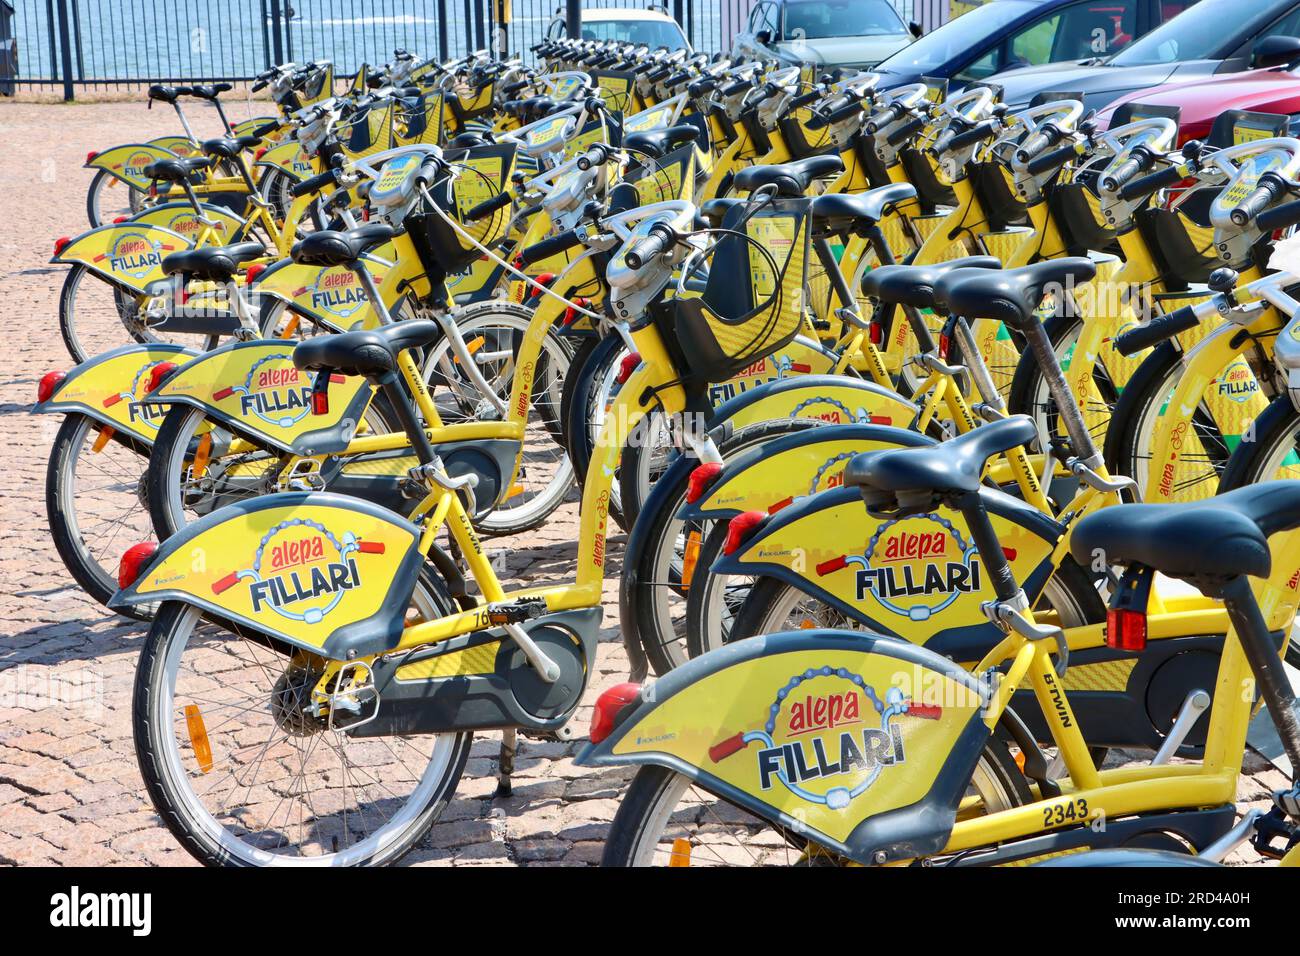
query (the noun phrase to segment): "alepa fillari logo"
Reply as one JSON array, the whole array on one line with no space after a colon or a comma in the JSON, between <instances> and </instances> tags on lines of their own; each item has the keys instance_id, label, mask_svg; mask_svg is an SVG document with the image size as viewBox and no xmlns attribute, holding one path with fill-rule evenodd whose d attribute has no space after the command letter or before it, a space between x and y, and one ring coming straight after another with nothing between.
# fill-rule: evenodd
<instances>
[{"instance_id":1,"label":"alepa fillari logo","mask_svg":"<svg viewBox=\"0 0 1300 956\"><path fill-rule=\"evenodd\" d=\"M708 757L717 764L755 743L761 745L753 755L760 789L769 790L778 783L800 799L836 810L843 809L875 783L885 768L906 762L904 735L898 718L940 719L942 707L911 702L897 687L887 689L883 701L873 686L857 674L842 667L821 666L792 676L778 691L761 728L738 732L710 748Z\"/></svg>"},{"instance_id":2,"label":"alepa fillari logo","mask_svg":"<svg viewBox=\"0 0 1300 956\"><path fill-rule=\"evenodd\" d=\"M815 570L820 578L848 567L855 568L855 596L860 602L869 595L889 611L914 621L924 621L946 609L963 594L978 592L982 586L982 568L974 542L966 540L958 528L938 514L926 513L884 521L875 531L862 554L846 554L818 564ZM1008 559L1014 559L1014 552L1008 551Z\"/></svg>"},{"instance_id":3,"label":"alepa fillari logo","mask_svg":"<svg viewBox=\"0 0 1300 956\"><path fill-rule=\"evenodd\" d=\"M93 261L97 264L105 264L112 273L139 280L144 278L160 266L165 254L175 251L178 246L151 238L147 233L131 230L115 235L109 249L95 256Z\"/></svg>"},{"instance_id":4,"label":"alepa fillari logo","mask_svg":"<svg viewBox=\"0 0 1300 956\"><path fill-rule=\"evenodd\" d=\"M362 576L356 560L359 555L384 554L385 543L363 541L350 531L337 535L317 521L306 518L293 518L278 523L263 535L253 556L251 567L231 571L212 585L212 593L218 596L243 581L247 587L253 614L268 610L286 619L312 624L318 623L334 610L349 591L361 586Z\"/></svg>"},{"instance_id":5,"label":"alepa fillari logo","mask_svg":"<svg viewBox=\"0 0 1300 956\"><path fill-rule=\"evenodd\" d=\"M308 377L292 364L292 352L279 352L263 356L251 365L241 384L223 387L212 394L214 401L221 402L237 394L241 414L254 417L271 426L282 428L290 428L311 413L311 383ZM343 375L332 374L330 383L340 383L346 380Z\"/></svg>"},{"instance_id":6,"label":"alepa fillari logo","mask_svg":"<svg viewBox=\"0 0 1300 956\"><path fill-rule=\"evenodd\" d=\"M169 409L162 405L144 403L142 399L148 396L152 370L167 359L148 360L136 370L132 377L129 388L109 394L100 403L107 410L126 402L127 417L130 424L138 426L152 432L156 432Z\"/></svg>"},{"instance_id":7,"label":"alepa fillari logo","mask_svg":"<svg viewBox=\"0 0 1300 956\"><path fill-rule=\"evenodd\" d=\"M343 319L350 318L369 303L358 276L348 268L332 268L320 271L312 282L293 291L293 299L299 300L308 295L307 303L312 310L318 313L325 313ZM372 273L376 285L382 281L382 274Z\"/></svg>"}]
</instances>

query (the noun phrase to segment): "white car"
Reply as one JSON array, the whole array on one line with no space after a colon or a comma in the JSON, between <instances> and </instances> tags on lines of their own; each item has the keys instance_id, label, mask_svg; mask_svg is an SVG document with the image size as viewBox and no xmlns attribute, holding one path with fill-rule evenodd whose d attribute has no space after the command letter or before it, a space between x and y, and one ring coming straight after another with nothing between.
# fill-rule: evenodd
<instances>
[{"instance_id":1,"label":"white car","mask_svg":"<svg viewBox=\"0 0 1300 956\"><path fill-rule=\"evenodd\" d=\"M792 63L810 63L818 66L863 69L871 67L910 44L922 32L918 24L905 23L888 0L758 0L752 9L745 28L736 38L734 53Z\"/></svg>"},{"instance_id":2,"label":"white car","mask_svg":"<svg viewBox=\"0 0 1300 956\"><path fill-rule=\"evenodd\" d=\"M694 52L678 23L665 13L655 10L620 8L588 9L584 7L581 16L582 38L593 40L609 40L647 46L652 50L663 47L671 51L686 50L689 55ZM547 26L546 39L556 39L566 36L566 22L563 15L559 15Z\"/></svg>"}]
</instances>

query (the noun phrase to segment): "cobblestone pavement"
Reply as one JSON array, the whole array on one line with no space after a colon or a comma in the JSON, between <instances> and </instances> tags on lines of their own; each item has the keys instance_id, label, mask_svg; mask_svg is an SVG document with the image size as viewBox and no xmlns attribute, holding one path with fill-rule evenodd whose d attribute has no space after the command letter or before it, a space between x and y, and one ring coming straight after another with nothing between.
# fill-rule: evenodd
<instances>
[{"instance_id":1,"label":"cobblestone pavement","mask_svg":"<svg viewBox=\"0 0 1300 956\"><path fill-rule=\"evenodd\" d=\"M188 864L192 861L160 823L145 796L134 754L130 723L130 690L143 626L111 614L82 594L69 578L49 539L43 493L50 446L59 421L27 414L42 373L70 365L57 332L57 300L65 269L47 264L54 236L75 235L87 227L83 202L91 173L81 167L87 150L172 132L175 120L167 110L148 111L141 102L79 106L0 104L0 141L7 144L0 187L0 286L9 317L0 351L7 372L0 383L0 419L7 437L7 457L0 472L0 668L0 864ZM476 740L459 792L424 844L406 860L416 864L588 864L598 861L607 827L629 775L621 771L594 772L573 766L574 745L521 740L513 797L493 800L497 735ZM570 503L537 532L489 543L492 550L505 549L509 583L561 581L569 578L575 557L576 508ZM576 726L584 732L595 695L626 675L626 660L617 633L616 576L624 538L611 539L611 576L605 587L605 624L595 677ZM1242 783L1242 799L1260 801L1283 777L1257 759ZM216 131L215 117L200 116L199 132Z\"/></svg>"}]
</instances>

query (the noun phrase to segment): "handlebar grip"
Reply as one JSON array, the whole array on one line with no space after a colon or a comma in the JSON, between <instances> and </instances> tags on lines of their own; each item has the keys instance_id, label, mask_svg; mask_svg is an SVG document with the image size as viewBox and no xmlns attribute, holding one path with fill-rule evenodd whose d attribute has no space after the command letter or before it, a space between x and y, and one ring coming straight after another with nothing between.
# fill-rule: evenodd
<instances>
[{"instance_id":1,"label":"handlebar grip","mask_svg":"<svg viewBox=\"0 0 1300 956\"><path fill-rule=\"evenodd\" d=\"M1123 185L1119 192L1120 199L1130 200L1154 193L1160 189L1176 185L1187 177L1184 171L1179 165L1172 165L1153 173L1134 179Z\"/></svg>"},{"instance_id":2,"label":"handlebar grip","mask_svg":"<svg viewBox=\"0 0 1300 956\"><path fill-rule=\"evenodd\" d=\"M575 230L569 230L555 236L545 239L522 250L518 256L519 262L525 266L541 261L565 251L579 244L580 240Z\"/></svg>"},{"instance_id":3,"label":"handlebar grip","mask_svg":"<svg viewBox=\"0 0 1300 956\"><path fill-rule=\"evenodd\" d=\"M903 125L889 134L886 138L889 146L896 146L911 139L924 129L926 122L924 118L919 117Z\"/></svg>"},{"instance_id":4,"label":"handlebar grip","mask_svg":"<svg viewBox=\"0 0 1300 956\"><path fill-rule=\"evenodd\" d=\"M1150 320L1147 324L1125 332L1115 338L1114 345L1117 351L1126 357L1131 356L1144 349L1158 344L1181 332L1194 328L1200 323L1193 306L1185 306L1171 313L1158 316Z\"/></svg>"},{"instance_id":5,"label":"handlebar grip","mask_svg":"<svg viewBox=\"0 0 1300 956\"><path fill-rule=\"evenodd\" d=\"M1034 156L1027 164L1026 169L1032 175L1038 175L1049 170L1063 165L1075 157L1077 153L1075 146L1072 144Z\"/></svg>"},{"instance_id":6,"label":"handlebar grip","mask_svg":"<svg viewBox=\"0 0 1300 956\"><path fill-rule=\"evenodd\" d=\"M336 183L334 170L330 170L316 175L291 187L290 191L291 197L298 198L309 193L317 192Z\"/></svg>"},{"instance_id":7,"label":"handlebar grip","mask_svg":"<svg viewBox=\"0 0 1300 956\"><path fill-rule=\"evenodd\" d=\"M1016 151L1015 155L1018 162L1027 163L1044 151L1050 148L1060 141L1064 133L1053 125L1047 124L1040 129L1031 134Z\"/></svg>"},{"instance_id":8,"label":"handlebar grip","mask_svg":"<svg viewBox=\"0 0 1300 956\"><path fill-rule=\"evenodd\" d=\"M507 191L476 205L466 212L465 219L470 222L474 222L491 214L509 204L512 198L509 192Z\"/></svg>"},{"instance_id":9,"label":"handlebar grip","mask_svg":"<svg viewBox=\"0 0 1300 956\"><path fill-rule=\"evenodd\" d=\"M1112 193L1116 192L1141 173L1151 164L1148 163L1144 165L1142 155L1136 153L1123 161L1110 172L1102 177L1100 184L1103 190Z\"/></svg>"},{"instance_id":10,"label":"handlebar grip","mask_svg":"<svg viewBox=\"0 0 1300 956\"><path fill-rule=\"evenodd\" d=\"M898 104L891 104L883 109L877 117L868 120L865 126L866 131L873 135L881 129L902 118L905 110Z\"/></svg>"},{"instance_id":11,"label":"handlebar grip","mask_svg":"<svg viewBox=\"0 0 1300 956\"><path fill-rule=\"evenodd\" d=\"M789 106L793 110L799 109L809 105L822 97L822 92L817 90L812 90L791 99Z\"/></svg>"},{"instance_id":12,"label":"handlebar grip","mask_svg":"<svg viewBox=\"0 0 1300 956\"><path fill-rule=\"evenodd\" d=\"M741 80L723 87L722 92L723 96L730 96L749 88L752 84L750 80Z\"/></svg>"},{"instance_id":13,"label":"handlebar grip","mask_svg":"<svg viewBox=\"0 0 1300 956\"><path fill-rule=\"evenodd\" d=\"M254 130L254 134L257 138L261 139L279 130L282 124L278 121L272 120Z\"/></svg>"},{"instance_id":14,"label":"handlebar grip","mask_svg":"<svg viewBox=\"0 0 1300 956\"><path fill-rule=\"evenodd\" d=\"M1256 223L1261 231L1268 232L1289 227L1300 223L1300 200L1295 200L1265 211L1257 216Z\"/></svg>"},{"instance_id":15,"label":"handlebar grip","mask_svg":"<svg viewBox=\"0 0 1300 956\"><path fill-rule=\"evenodd\" d=\"M1230 213L1230 217L1233 223L1240 227L1244 226L1261 213L1281 193L1278 183L1267 173L1261 176L1256 187L1249 196Z\"/></svg>"},{"instance_id":16,"label":"handlebar grip","mask_svg":"<svg viewBox=\"0 0 1300 956\"><path fill-rule=\"evenodd\" d=\"M267 87L270 81L270 78L259 78L251 85L251 92L259 92Z\"/></svg>"},{"instance_id":17,"label":"handlebar grip","mask_svg":"<svg viewBox=\"0 0 1300 956\"><path fill-rule=\"evenodd\" d=\"M657 225L651 227L649 234L634 243L624 256L625 261L631 269L638 270L650 261L667 251L674 239Z\"/></svg>"},{"instance_id":18,"label":"handlebar grip","mask_svg":"<svg viewBox=\"0 0 1300 956\"><path fill-rule=\"evenodd\" d=\"M948 144L947 149L959 150L989 138L996 134L1002 125L996 120L986 120L965 131L954 136Z\"/></svg>"}]
</instances>

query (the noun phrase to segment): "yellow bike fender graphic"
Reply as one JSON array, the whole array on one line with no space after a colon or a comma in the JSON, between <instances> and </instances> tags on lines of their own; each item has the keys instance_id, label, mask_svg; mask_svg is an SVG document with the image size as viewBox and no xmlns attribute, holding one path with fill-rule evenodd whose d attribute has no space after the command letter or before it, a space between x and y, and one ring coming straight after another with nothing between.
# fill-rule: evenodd
<instances>
[{"instance_id":1,"label":"yellow bike fender graphic","mask_svg":"<svg viewBox=\"0 0 1300 956\"><path fill-rule=\"evenodd\" d=\"M188 202L170 202L149 208L123 221L158 226L176 233L188 239L193 244L205 225ZM214 224L218 244L226 244L241 240L248 222L225 207L201 202L200 207L205 218Z\"/></svg>"},{"instance_id":2,"label":"yellow bike fender graphic","mask_svg":"<svg viewBox=\"0 0 1300 956\"><path fill-rule=\"evenodd\" d=\"M78 236L53 257L51 262L65 264L80 263L112 283L144 294L152 284L167 279L162 270L162 262L168 255L191 248L192 242L177 232L155 225L128 221L123 223L104 225Z\"/></svg>"},{"instance_id":3,"label":"yellow bike fender graphic","mask_svg":"<svg viewBox=\"0 0 1300 956\"><path fill-rule=\"evenodd\" d=\"M882 633L904 639L961 660L978 660L1004 635L986 618L981 605L995 598L993 584L975 547L969 527L960 513L948 508L897 518L875 518L868 514L857 488L841 487L798 500L769 517L737 551L716 561L712 569L720 573L776 577ZM989 488L982 493L1003 552L1030 599L1034 600L1052 571L1050 556L1062 532L1060 525L1020 500Z\"/></svg>"},{"instance_id":4,"label":"yellow bike fender graphic","mask_svg":"<svg viewBox=\"0 0 1300 956\"><path fill-rule=\"evenodd\" d=\"M704 788L862 864L938 853L947 842L959 804L988 733L980 716L990 689L952 663L922 649L866 634L825 630L806 630L748 639L690 661L654 682L607 739L582 751L577 762L584 765L654 764L669 767L698 781Z\"/></svg>"},{"instance_id":5,"label":"yellow bike fender graphic","mask_svg":"<svg viewBox=\"0 0 1300 956\"><path fill-rule=\"evenodd\" d=\"M312 162L296 140L291 140L268 149L256 162L256 166L277 168L285 171L298 180L303 180L314 174Z\"/></svg>"},{"instance_id":6,"label":"yellow bike fender graphic","mask_svg":"<svg viewBox=\"0 0 1300 956\"><path fill-rule=\"evenodd\" d=\"M34 413L81 413L123 435L128 435L150 445L154 440L167 409L142 402L147 395L153 369L163 361L181 365L200 353L195 350L169 344L124 346L99 355L72 369L48 401L35 405Z\"/></svg>"},{"instance_id":7,"label":"yellow bike fender graphic","mask_svg":"<svg viewBox=\"0 0 1300 956\"><path fill-rule=\"evenodd\" d=\"M917 407L899 395L871 382L839 376L810 374L780 378L746 389L717 407L711 426L728 420L736 429L755 423L786 418L815 418L834 424L857 423L905 427L917 415Z\"/></svg>"},{"instance_id":8,"label":"yellow bike fender graphic","mask_svg":"<svg viewBox=\"0 0 1300 956\"><path fill-rule=\"evenodd\" d=\"M842 485L844 467L857 454L875 450L934 444L933 440L916 432L883 426L848 424L826 426L773 439L728 461L700 498L684 507L678 516L685 520L726 519L747 511L777 512L800 498Z\"/></svg>"},{"instance_id":9,"label":"yellow bike fender graphic","mask_svg":"<svg viewBox=\"0 0 1300 956\"><path fill-rule=\"evenodd\" d=\"M332 659L374 655L397 645L423 556L418 549L419 529L392 512L360 499L322 492L286 492L221 507L167 540L134 583L111 600L114 607L176 599Z\"/></svg>"},{"instance_id":10,"label":"yellow bike fender graphic","mask_svg":"<svg viewBox=\"0 0 1300 956\"><path fill-rule=\"evenodd\" d=\"M285 301L292 310L337 329L346 330L356 327L374 327L380 322L355 272L344 265L323 268L295 263L287 259L276 263L258 276L252 288L260 293L273 295ZM393 245L389 243L363 257L378 287L382 290L385 277L393 265ZM391 308L394 302L385 303Z\"/></svg>"},{"instance_id":11,"label":"yellow bike fender graphic","mask_svg":"<svg viewBox=\"0 0 1300 956\"><path fill-rule=\"evenodd\" d=\"M333 375L329 389L329 413L322 415L312 414L312 375L297 369L293 362L294 342L288 339L233 343L200 355L171 374L149 399L163 405L178 403L196 407L243 435L289 453L310 457L343 451L354 435L373 393L364 378Z\"/></svg>"},{"instance_id":12,"label":"yellow bike fender graphic","mask_svg":"<svg viewBox=\"0 0 1300 956\"><path fill-rule=\"evenodd\" d=\"M151 143L139 143L118 146L97 154L85 164L87 168L103 169L113 176L140 190L148 189L152 181L144 172L145 167L160 159L177 158L177 154L170 150Z\"/></svg>"},{"instance_id":13,"label":"yellow bike fender graphic","mask_svg":"<svg viewBox=\"0 0 1300 956\"><path fill-rule=\"evenodd\" d=\"M156 138L148 141L146 145L155 146L169 151L180 157L187 157L196 156L201 154L200 148L185 136L171 135Z\"/></svg>"}]
</instances>

